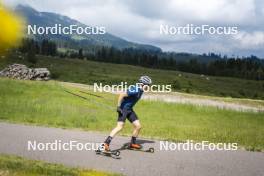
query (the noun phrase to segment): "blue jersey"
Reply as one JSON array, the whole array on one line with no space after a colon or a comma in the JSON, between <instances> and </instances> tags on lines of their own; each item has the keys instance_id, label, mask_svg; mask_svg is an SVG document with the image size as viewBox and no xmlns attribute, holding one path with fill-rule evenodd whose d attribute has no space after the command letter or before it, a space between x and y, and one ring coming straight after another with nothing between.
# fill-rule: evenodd
<instances>
[{"instance_id":1,"label":"blue jersey","mask_svg":"<svg viewBox=\"0 0 264 176\"><path fill-rule=\"evenodd\" d=\"M128 97L124 97L123 101L121 103L121 109L127 109L129 110L133 108L133 107L141 97L143 93L143 90L138 87L139 86L133 85L135 86L130 86L130 87L127 91L127 93Z\"/></svg>"}]
</instances>

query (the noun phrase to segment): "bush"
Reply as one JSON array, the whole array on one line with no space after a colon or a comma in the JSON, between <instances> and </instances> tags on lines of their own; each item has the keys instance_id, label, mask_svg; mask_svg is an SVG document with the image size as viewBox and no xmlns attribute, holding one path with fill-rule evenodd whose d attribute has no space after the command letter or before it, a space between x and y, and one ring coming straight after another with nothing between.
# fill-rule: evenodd
<instances>
[{"instance_id":1,"label":"bush","mask_svg":"<svg viewBox=\"0 0 264 176\"><path fill-rule=\"evenodd\" d=\"M58 79L60 76L60 74L55 72L52 72L50 78L53 79Z\"/></svg>"},{"instance_id":2,"label":"bush","mask_svg":"<svg viewBox=\"0 0 264 176\"><path fill-rule=\"evenodd\" d=\"M224 97L227 95L223 92L220 92L220 95Z\"/></svg>"},{"instance_id":3,"label":"bush","mask_svg":"<svg viewBox=\"0 0 264 176\"><path fill-rule=\"evenodd\" d=\"M184 91L187 93L191 93L191 89L189 88L188 88Z\"/></svg>"},{"instance_id":4,"label":"bush","mask_svg":"<svg viewBox=\"0 0 264 176\"><path fill-rule=\"evenodd\" d=\"M33 63L31 64L36 64L37 62L37 57L36 57L34 49L33 49L29 51L28 50L27 57L28 62Z\"/></svg>"},{"instance_id":5,"label":"bush","mask_svg":"<svg viewBox=\"0 0 264 176\"><path fill-rule=\"evenodd\" d=\"M245 97L246 93L245 95L244 89L243 91L242 89L237 92L243 97Z\"/></svg>"},{"instance_id":6,"label":"bush","mask_svg":"<svg viewBox=\"0 0 264 176\"><path fill-rule=\"evenodd\" d=\"M256 92L254 93L252 98L256 99L257 98L259 97L258 93Z\"/></svg>"},{"instance_id":7,"label":"bush","mask_svg":"<svg viewBox=\"0 0 264 176\"><path fill-rule=\"evenodd\" d=\"M177 90L181 90L181 85L179 81L178 80L174 80L172 84L172 88Z\"/></svg>"}]
</instances>

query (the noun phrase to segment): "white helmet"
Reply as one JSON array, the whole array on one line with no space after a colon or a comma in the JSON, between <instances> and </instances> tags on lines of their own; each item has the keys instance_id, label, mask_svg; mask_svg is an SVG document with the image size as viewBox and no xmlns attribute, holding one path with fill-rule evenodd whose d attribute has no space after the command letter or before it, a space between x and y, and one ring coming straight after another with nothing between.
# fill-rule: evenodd
<instances>
[{"instance_id":1,"label":"white helmet","mask_svg":"<svg viewBox=\"0 0 264 176\"><path fill-rule=\"evenodd\" d=\"M141 76L139 79L139 83L146 84L144 85L148 85L152 84L152 81L150 77L148 76Z\"/></svg>"}]
</instances>

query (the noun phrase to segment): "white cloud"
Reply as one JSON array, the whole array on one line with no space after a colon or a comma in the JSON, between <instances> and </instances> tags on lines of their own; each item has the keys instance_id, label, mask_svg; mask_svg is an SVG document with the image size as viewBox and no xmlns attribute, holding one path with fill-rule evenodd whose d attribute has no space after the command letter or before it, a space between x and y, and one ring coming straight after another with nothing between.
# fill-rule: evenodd
<instances>
[{"instance_id":1,"label":"white cloud","mask_svg":"<svg viewBox=\"0 0 264 176\"><path fill-rule=\"evenodd\" d=\"M191 0L179 0L175 1L172 1L172 9L176 11L176 15L177 14L177 10L181 16L186 16L186 18L190 20L193 19L198 20L196 21L210 22L214 23L215 21L218 23L220 22L225 24L230 23L243 23L244 21L248 21L254 17L254 1L252 0L242 0L238 1L222 0L199 0L195 1Z\"/></svg>"},{"instance_id":2,"label":"white cloud","mask_svg":"<svg viewBox=\"0 0 264 176\"><path fill-rule=\"evenodd\" d=\"M245 49L250 49L263 48L264 46L264 32L262 31L256 31L249 33L244 31L242 32L241 32L234 37L236 41L237 41L240 46L241 47Z\"/></svg>"},{"instance_id":3,"label":"white cloud","mask_svg":"<svg viewBox=\"0 0 264 176\"><path fill-rule=\"evenodd\" d=\"M157 0L133 1L130 0L129 3L126 3L133 11L147 17L152 18L160 18L165 19L176 22L180 21L189 22L195 22L222 23L228 24L229 23L247 23L252 21L252 18L255 18L255 5L254 0L200 0L168 0L160 1L162 0Z\"/></svg>"},{"instance_id":4,"label":"white cloud","mask_svg":"<svg viewBox=\"0 0 264 176\"><path fill-rule=\"evenodd\" d=\"M78 20L88 25L102 25L106 26L107 31L111 33L131 41L155 45L161 47L165 50L174 50L184 52L184 51L201 53L210 51L231 53L240 52L241 49L252 49L246 52L253 55L257 47L260 51L263 46L264 20L264 5L263 0L124 0L78 0L74 1L70 0L59 1L49 0L4 0L5 3L10 4L26 3L40 11L48 11L62 14ZM237 25L242 32L236 36L189 36L185 35L169 36L164 36L159 34L159 28L160 24L177 25L185 25L189 23L199 25L203 24L229 26ZM260 55L264 56L264 51L261 51L263 53Z\"/></svg>"}]
</instances>

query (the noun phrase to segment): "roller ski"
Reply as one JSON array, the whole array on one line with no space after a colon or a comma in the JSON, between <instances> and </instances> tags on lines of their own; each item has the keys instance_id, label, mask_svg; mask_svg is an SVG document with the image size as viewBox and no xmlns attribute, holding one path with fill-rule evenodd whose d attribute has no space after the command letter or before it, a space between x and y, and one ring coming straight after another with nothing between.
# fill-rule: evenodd
<instances>
[{"instance_id":1,"label":"roller ski","mask_svg":"<svg viewBox=\"0 0 264 176\"><path fill-rule=\"evenodd\" d=\"M119 159L120 151L118 150L111 150L109 149L109 145L107 144L103 144L94 152L99 155L100 154L104 156L112 157L114 158Z\"/></svg>"},{"instance_id":2,"label":"roller ski","mask_svg":"<svg viewBox=\"0 0 264 176\"><path fill-rule=\"evenodd\" d=\"M126 149L130 150L139 151L143 152L154 153L154 148L151 147L147 149L143 149L142 145L138 144L128 143L130 144L125 144L122 148L122 149Z\"/></svg>"}]
</instances>

